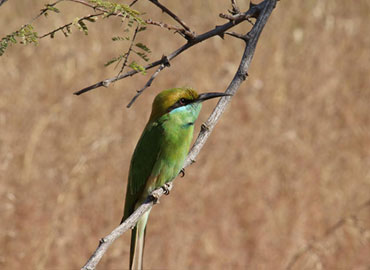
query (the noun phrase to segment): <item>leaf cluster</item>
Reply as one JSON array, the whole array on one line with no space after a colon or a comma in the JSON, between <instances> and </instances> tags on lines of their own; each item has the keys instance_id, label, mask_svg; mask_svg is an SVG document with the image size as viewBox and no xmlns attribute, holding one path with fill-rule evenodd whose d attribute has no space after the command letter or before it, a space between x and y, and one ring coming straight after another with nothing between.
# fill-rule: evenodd
<instances>
[{"instance_id":1,"label":"leaf cluster","mask_svg":"<svg viewBox=\"0 0 370 270\"><path fill-rule=\"evenodd\" d=\"M39 40L48 36L53 39L57 32L62 32L66 38L72 33L72 28L75 27L86 35L88 35L88 22L94 23L99 17L101 18L120 17L125 26L123 32L127 33L132 32L134 24L136 29L132 37L128 36L116 36L111 39L114 41L130 41L130 46L129 50L113 58L104 65L108 66L114 63L118 66L123 61L120 73L126 66L143 74L146 72L144 67L135 61L131 61L128 65L128 60L132 52L145 62L149 61L149 55L151 51L145 44L135 41L137 33L146 30L146 23L141 17L140 12L132 8L128 5L106 0L82 0L84 5L93 9L95 13L81 17L77 17L72 21L40 36L34 29L32 25L33 21L44 15L44 17L48 17L50 13L61 13L61 11L55 6L65 0L57 0L56 2L44 5L40 12L30 23L23 26L18 30L2 38L0 42L0 56L3 55L9 45L18 43L25 44L33 43L38 44Z\"/></svg>"},{"instance_id":2,"label":"leaf cluster","mask_svg":"<svg viewBox=\"0 0 370 270\"><path fill-rule=\"evenodd\" d=\"M100 10L104 10L104 17L108 17L113 15L116 16L120 16L124 18L122 19L128 18L129 20L128 26L131 27L133 24L135 22L139 24L145 24L144 20L140 17L140 12L133 9L127 5L125 4L120 4L109 1L99 0L89 0L90 3L94 5L94 8Z\"/></svg>"},{"instance_id":3,"label":"leaf cluster","mask_svg":"<svg viewBox=\"0 0 370 270\"><path fill-rule=\"evenodd\" d=\"M37 32L35 32L33 27L31 24L27 24L23 26L18 30L2 38L0 42L0 56L3 55L8 46L12 44L16 44L19 41L20 44L32 44L32 43L36 45L38 44L38 37Z\"/></svg>"}]
</instances>

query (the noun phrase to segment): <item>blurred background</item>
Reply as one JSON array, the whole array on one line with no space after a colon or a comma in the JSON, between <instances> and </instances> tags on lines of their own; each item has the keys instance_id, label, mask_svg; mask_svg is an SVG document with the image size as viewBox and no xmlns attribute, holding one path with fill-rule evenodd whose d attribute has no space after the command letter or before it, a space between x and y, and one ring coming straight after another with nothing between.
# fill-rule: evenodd
<instances>
[{"instance_id":1,"label":"blurred background","mask_svg":"<svg viewBox=\"0 0 370 270\"><path fill-rule=\"evenodd\" d=\"M370 269L370 205L364 205L370 198L370 1L314 0L301 1L285 0L278 3L260 38L247 80L239 90L194 164L186 169L186 177L177 179L173 191L152 211L147 232L144 266L148 269L285 269L290 265L292 269ZM73 96L73 92L103 79L115 76L120 70L103 66L109 59L127 50L127 43L112 43L111 38L124 32L120 20L99 20L94 25L88 24L90 31L88 37L74 29L72 37L66 38L60 33L53 39L43 39L38 46L11 46L0 59L0 217L0 269L79 269L95 249L100 239L118 225L122 217L129 161L137 141L149 116L153 98L161 89L190 86L201 91L225 91L237 68L243 51L243 42L232 37L215 37L192 48L171 62L171 68L164 70L130 109L125 108L135 92L145 84L151 74L134 76L80 96ZM163 0L164 4L180 16L198 34L226 22L217 15L230 9L230 0L191 1ZM0 37L13 32L36 15L46 2L13 0L3 4L0 9ZM151 48L151 61L169 53L184 43L183 37L150 25L137 39ZM36 21L35 26L40 35L93 11L71 2L58 5L62 12ZM99 265L98 269L127 269L130 236L127 232L108 251ZM172 20L146 0L135 4L136 9L147 13L144 17L173 24ZM204 105L196 130L205 121L215 105L215 100ZM244 33L251 27L245 23L232 30ZM237 1L242 10L248 9L249 1Z\"/></svg>"}]
</instances>

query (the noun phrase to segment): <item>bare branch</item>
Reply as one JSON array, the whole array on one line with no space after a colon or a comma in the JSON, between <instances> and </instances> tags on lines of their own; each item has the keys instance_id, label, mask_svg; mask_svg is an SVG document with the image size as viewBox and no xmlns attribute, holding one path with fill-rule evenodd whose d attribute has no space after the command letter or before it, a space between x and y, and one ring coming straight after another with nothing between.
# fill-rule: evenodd
<instances>
[{"instance_id":1,"label":"bare branch","mask_svg":"<svg viewBox=\"0 0 370 270\"><path fill-rule=\"evenodd\" d=\"M158 7L164 12L168 14L170 16L181 25L185 29L190 32L191 32L190 28L186 25L187 24L176 15L166 7L160 3L159 2L158 0L148 0Z\"/></svg>"},{"instance_id":2,"label":"bare branch","mask_svg":"<svg viewBox=\"0 0 370 270\"><path fill-rule=\"evenodd\" d=\"M241 39L245 41L248 41L249 39L248 35L244 35L234 32L225 32L225 34Z\"/></svg>"},{"instance_id":3,"label":"bare branch","mask_svg":"<svg viewBox=\"0 0 370 270\"><path fill-rule=\"evenodd\" d=\"M168 29L169 30L173 30L178 33L185 37L191 35L191 39L195 38L195 37L194 33L188 33L188 31L182 28L175 26L171 25L161 22L154 21L151 19L144 20L147 24L159 26L159 27Z\"/></svg>"},{"instance_id":4,"label":"bare branch","mask_svg":"<svg viewBox=\"0 0 370 270\"><path fill-rule=\"evenodd\" d=\"M256 24L249 33L250 38L247 43L238 69L226 92L227 93L234 95L243 81L244 81L255 50L258 39L275 5L277 0L265 0L258 6L261 10L260 15L257 19ZM108 248L113 242L116 239L126 231L134 226L141 215L148 211L153 206L154 202L153 196L158 198L165 193L165 189L161 188L153 192L158 192L158 196L153 194L147 198L147 200L123 223L100 241L99 245L96 250L82 269L85 270L94 270L102 257ZM184 168L193 163L209 136L218 120L225 110L227 105L231 101L231 97L223 97L221 99L208 119L203 125L197 139L190 152L184 164ZM166 59L163 59L161 65L164 65Z\"/></svg>"},{"instance_id":5,"label":"bare branch","mask_svg":"<svg viewBox=\"0 0 370 270\"><path fill-rule=\"evenodd\" d=\"M146 212L152 208L152 206L158 202L159 198L165 194L172 189L172 183L169 183L165 189L161 187L153 191L147 198L144 203L137 208L129 217L109 234L100 240L97 248L93 254L86 263L80 270L91 270L95 269L97 265L105 253L112 243L126 231L133 228L136 224L139 218Z\"/></svg>"},{"instance_id":6,"label":"bare branch","mask_svg":"<svg viewBox=\"0 0 370 270\"><path fill-rule=\"evenodd\" d=\"M132 99L127 106L127 108L130 108L131 106L136 100L144 91L146 88L150 87L153 81L160 72L161 71L166 67L169 67L170 65L170 64L166 56L163 56L162 58L164 62L165 63L162 63L156 71L147 82L143 88L137 91L137 93Z\"/></svg>"},{"instance_id":7,"label":"bare branch","mask_svg":"<svg viewBox=\"0 0 370 270\"><path fill-rule=\"evenodd\" d=\"M254 5L247 11L237 16L231 21L219 26L216 26L215 28L204 33L196 36L194 39L190 40L185 44L177 49L167 56L169 62L183 52L195 45L203 41L215 36L222 36L223 33L229 29L251 17L256 17L259 13L261 9L265 6L266 0L257 5ZM80 95L91 90L104 86L106 87L115 81L123 79L127 77L132 76L139 72L135 70L132 70L112 78L106 79L75 92L73 93L76 95ZM144 67L146 71L164 63L162 59L158 60L153 62Z\"/></svg>"},{"instance_id":8,"label":"bare branch","mask_svg":"<svg viewBox=\"0 0 370 270\"><path fill-rule=\"evenodd\" d=\"M248 69L253 57L257 42L262 31L270 15L276 4L276 0L265 0L258 5L260 14L254 26L246 36L250 37L246 41L246 45L242 59L238 69L233 79L225 92L234 95L242 83L248 75ZM197 156L207 140L216 124L231 100L231 97L222 97L206 122L202 126L202 128L185 162L184 168L195 162Z\"/></svg>"},{"instance_id":9,"label":"bare branch","mask_svg":"<svg viewBox=\"0 0 370 270\"><path fill-rule=\"evenodd\" d=\"M244 17L244 15L239 13L231 15L230 14L220 13L219 16L220 17L224 19L228 19L229 21L233 22L237 20L239 20L239 19ZM247 21L253 26L254 24L250 19L250 17L245 18L246 22Z\"/></svg>"},{"instance_id":10,"label":"bare branch","mask_svg":"<svg viewBox=\"0 0 370 270\"><path fill-rule=\"evenodd\" d=\"M193 31L192 32L188 26L187 26L183 20L182 20L170 10L165 6L158 2L160 1L157 0L148 0L158 7L164 12L166 13L176 21L183 27L180 31L176 31L179 33L185 38L188 40L194 39L196 35Z\"/></svg>"}]
</instances>

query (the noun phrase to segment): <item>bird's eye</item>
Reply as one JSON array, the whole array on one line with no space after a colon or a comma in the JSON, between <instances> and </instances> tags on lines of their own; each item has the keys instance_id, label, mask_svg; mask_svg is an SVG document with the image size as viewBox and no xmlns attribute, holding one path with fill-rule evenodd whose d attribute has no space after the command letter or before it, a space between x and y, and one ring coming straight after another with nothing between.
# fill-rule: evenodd
<instances>
[{"instance_id":1,"label":"bird's eye","mask_svg":"<svg viewBox=\"0 0 370 270\"><path fill-rule=\"evenodd\" d=\"M179 102L181 105L185 105L186 103L186 99L185 98L181 98L179 101Z\"/></svg>"}]
</instances>

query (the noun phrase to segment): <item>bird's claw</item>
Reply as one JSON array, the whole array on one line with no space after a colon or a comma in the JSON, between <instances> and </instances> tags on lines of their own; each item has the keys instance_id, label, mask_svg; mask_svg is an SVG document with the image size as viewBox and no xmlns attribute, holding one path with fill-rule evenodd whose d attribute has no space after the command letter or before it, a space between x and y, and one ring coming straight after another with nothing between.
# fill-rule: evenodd
<instances>
[{"instance_id":1,"label":"bird's claw","mask_svg":"<svg viewBox=\"0 0 370 270\"><path fill-rule=\"evenodd\" d=\"M163 185L162 188L164 192L164 195L169 195L170 193L170 185L171 184L167 183Z\"/></svg>"},{"instance_id":2,"label":"bird's claw","mask_svg":"<svg viewBox=\"0 0 370 270\"><path fill-rule=\"evenodd\" d=\"M151 196L152 196L154 200L153 199L154 203L155 204L159 204L160 203L159 200L160 197L159 194L155 193L152 193Z\"/></svg>"},{"instance_id":3,"label":"bird's claw","mask_svg":"<svg viewBox=\"0 0 370 270\"><path fill-rule=\"evenodd\" d=\"M179 174L182 179L185 175L185 168L182 168Z\"/></svg>"}]
</instances>

